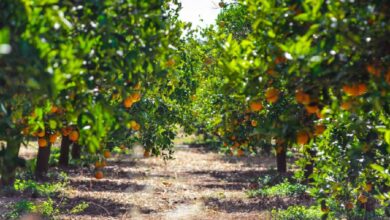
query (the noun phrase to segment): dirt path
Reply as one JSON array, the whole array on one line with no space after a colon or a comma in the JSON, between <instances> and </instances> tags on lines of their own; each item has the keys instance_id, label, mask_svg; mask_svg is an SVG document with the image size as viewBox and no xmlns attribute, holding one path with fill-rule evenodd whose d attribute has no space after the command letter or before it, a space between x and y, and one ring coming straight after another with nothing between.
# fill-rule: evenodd
<instances>
[{"instance_id":1,"label":"dirt path","mask_svg":"<svg viewBox=\"0 0 390 220\"><path fill-rule=\"evenodd\" d=\"M260 175L268 167L274 165L273 161L269 159L249 157L237 159L223 156L213 152L206 152L201 149L194 149L183 146L178 148L174 160L165 161L160 158L141 158L142 152L136 153L133 158L125 157L118 158L110 162L106 170L106 178L98 181L89 177L84 173L75 174L71 176L71 188L64 193L67 198L63 199L68 206L72 207L83 201L90 204L83 214L60 216L61 219L238 219L264 219L270 214L265 208L271 209L270 204L263 204L257 199L248 199L243 189L247 189L250 185L250 180Z\"/></svg>"}]
</instances>

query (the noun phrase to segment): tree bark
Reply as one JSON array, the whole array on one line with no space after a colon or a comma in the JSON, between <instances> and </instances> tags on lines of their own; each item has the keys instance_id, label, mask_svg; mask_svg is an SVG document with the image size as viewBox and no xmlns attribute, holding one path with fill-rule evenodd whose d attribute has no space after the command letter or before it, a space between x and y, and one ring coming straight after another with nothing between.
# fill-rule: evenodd
<instances>
[{"instance_id":1,"label":"tree bark","mask_svg":"<svg viewBox=\"0 0 390 220\"><path fill-rule=\"evenodd\" d=\"M305 167L304 175L307 183L311 182L314 180L310 177L311 175L312 173L313 175L314 166L314 162L313 158L316 154L316 151L312 150L308 150L308 152L310 156L310 160L309 162Z\"/></svg>"},{"instance_id":2,"label":"tree bark","mask_svg":"<svg viewBox=\"0 0 390 220\"><path fill-rule=\"evenodd\" d=\"M81 155L81 146L77 143L73 143L72 150L71 155L72 153L72 159L80 159Z\"/></svg>"},{"instance_id":3,"label":"tree bark","mask_svg":"<svg viewBox=\"0 0 390 220\"><path fill-rule=\"evenodd\" d=\"M47 144L48 143L46 147L39 147L38 152L37 160L36 165L36 178L39 179L43 179L47 173L49 168L49 162L51 151L51 144L48 140Z\"/></svg>"},{"instance_id":4,"label":"tree bark","mask_svg":"<svg viewBox=\"0 0 390 220\"><path fill-rule=\"evenodd\" d=\"M277 153L276 157L277 167L277 171L280 173L286 173L287 171L286 153L286 146L282 146L283 148L283 150L279 153Z\"/></svg>"},{"instance_id":5,"label":"tree bark","mask_svg":"<svg viewBox=\"0 0 390 220\"><path fill-rule=\"evenodd\" d=\"M70 146L72 142L70 140L68 136L62 136L61 146L60 151L59 165L62 167L67 167L69 164L69 160Z\"/></svg>"},{"instance_id":6,"label":"tree bark","mask_svg":"<svg viewBox=\"0 0 390 220\"><path fill-rule=\"evenodd\" d=\"M20 148L22 142L21 138L15 137L17 138L13 138L6 140L6 148L0 151L1 155L0 162L0 172L1 176L0 181L0 189L12 186L15 180L16 172L16 168L19 166L24 166L24 160L18 157Z\"/></svg>"}]
</instances>

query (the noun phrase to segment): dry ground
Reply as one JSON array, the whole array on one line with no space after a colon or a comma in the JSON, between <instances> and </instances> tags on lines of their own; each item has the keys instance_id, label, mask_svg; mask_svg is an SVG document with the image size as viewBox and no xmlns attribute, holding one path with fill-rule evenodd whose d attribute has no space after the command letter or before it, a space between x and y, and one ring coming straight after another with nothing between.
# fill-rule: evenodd
<instances>
[{"instance_id":1,"label":"dry ground","mask_svg":"<svg viewBox=\"0 0 390 220\"><path fill-rule=\"evenodd\" d=\"M270 166L275 166L273 158L246 157L240 158L228 157L200 148L191 148L183 145L178 147L174 155L175 159L166 161L161 158L143 158L141 148L132 156L121 155L110 160L105 170L105 178L101 180L93 179L88 169L81 169L73 170L70 174L70 186L64 189L56 203L62 202L61 208L63 213L82 202L88 203L89 207L79 214L62 214L56 218L61 219L269 219L271 209L275 207L286 207L296 202L287 198L277 198L264 200L260 198L248 198L244 191L251 186L251 180L265 173ZM5 202L4 198L0 198L0 202Z\"/></svg>"}]
</instances>

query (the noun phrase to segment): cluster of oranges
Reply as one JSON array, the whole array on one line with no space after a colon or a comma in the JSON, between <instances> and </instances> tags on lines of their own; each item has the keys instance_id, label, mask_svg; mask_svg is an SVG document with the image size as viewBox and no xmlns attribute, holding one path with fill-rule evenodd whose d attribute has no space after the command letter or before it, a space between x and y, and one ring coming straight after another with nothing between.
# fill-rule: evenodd
<instances>
[{"instance_id":1,"label":"cluster of oranges","mask_svg":"<svg viewBox=\"0 0 390 220\"><path fill-rule=\"evenodd\" d=\"M130 94L129 96L124 99L123 103L126 109L127 108L131 108L133 104L139 101L140 101L141 97L141 94L137 92Z\"/></svg>"},{"instance_id":2,"label":"cluster of oranges","mask_svg":"<svg viewBox=\"0 0 390 220\"><path fill-rule=\"evenodd\" d=\"M106 158L107 159L111 158L111 152L108 150L104 150L102 155L104 159L100 159L96 161L94 165L95 167L95 175L94 175L96 179L100 179L104 178L104 175L102 169L107 166Z\"/></svg>"},{"instance_id":3,"label":"cluster of oranges","mask_svg":"<svg viewBox=\"0 0 390 220\"><path fill-rule=\"evenodd\" d=\"M296 136L296 143L300 145L304 145L308 143L312 135L317 136L319 136L323 134L326 129L326 126L322 124L319 124L314 126L314 130L313 132L309 132L304 130L298 131L297 135Z\"/></svg>"}]
</instances>

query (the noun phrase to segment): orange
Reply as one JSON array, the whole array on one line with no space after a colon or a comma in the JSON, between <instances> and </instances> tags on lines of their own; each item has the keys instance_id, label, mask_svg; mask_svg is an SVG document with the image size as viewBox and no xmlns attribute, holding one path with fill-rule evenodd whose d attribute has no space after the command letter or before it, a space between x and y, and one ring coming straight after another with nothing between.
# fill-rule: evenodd
<instances>
[{"instance_id":1,"label":"orange","mask_svg":"<svg viewBox=\"0 0 390 220\"><path fill-rule=\"evenodd\" d=\"M261 103L258 101L254 101L250 103L250 109L254 112L260 111L263 107Z\"/></svg>"},{"instance_id":2,"label":"orange","mask_svg":"<svg viewBox=\"0 0 390 220\"><path fill-rule=\"evenodd\" d=\"M239 147L240 145L241 144L237 142L236 141L232 147L234 149Z\"/></svg>"},{"instance_id":3,"label":"orange","mask_svg":"<svg viewBox=\"0 0 390 220\"><path fill-rule=\"evenodd\" d=\"M362 194L361 193L358 197L358 201L363 204L367 203L368 199L367 196L366 196Z\"/></svg>"},{"instance_id":4,"label":"orange","mask_svg":"<svg viewBox=\"0 0 390 220\"><path fill-rule=\"evenodd\" d=\"M47 144L47 140L44 138L40 138L39 137L38 142L39 147L46 147L48 143Z\"/></svg>"},{"instance_id":5,"label":"orange","mask_svg":"<svg viewBox=\"0 0 390 220\"><path fill-rule=\"evenodd\" d=\"M317 136L322 135L326 128L324 125L320 124L318 125L316 125L315 128L314 134Z\"/></svg>"},{"instance_id":6,"label":"orange","mask_svg":"<svg viewBox=\"0 0 390 220\"><path fill-rule=\"evenodd\" d=\"M236 136L233 135L233 137L232 135L230 139L232 140L236 140Z\"/></svg>"},{"instance_id":7,"label":"orange","mask_svg":"<svg viewBox=\"0 0 390 220\"><path fill-rule=\"evenodd\" d=\"M225 142L224 141L223 146L227 147L229 145Z\"/></svg>"},{"instance_id":8,"label":"orange","mask_svg":"<svg viewBox=\"0 0 390 220\"><path fill-rule=\"evenodd\" d=\"M353 209L354 206L352 202L347 202L345 205L346 209L350 210Z\"/></svg>"},{"instance_id":9,"label":"orange","mask_svg":"<svg viewBox=\"0 0 390 220\"><path fill-rule=\"evenodd\" d=\"M319 107L315 105L309 105L305 106L306 110L309 114L314 114L320 111Z\"/></svg>"},{"instance_id":10,"label":"orange","mask_svg":"<svg viewBox=\"0 0 390 220\"><path fill-rule=\"evenodd\" d=\"M301 90L298 90L296 93L295 97L297 102L298 103L306 105L310 103L310 98L309 94L307 94Z\"/></svg>"},{"instance_id":11,"label":"orange","mask_svg":"<svg viewBox=\"0 0 390 220\"><path fill-rule=\"evenodd\" d=\"M49 142L51 143L55 143L57 139L57 134L51 134L49 137Z\"/></svg>"},{"instance_id":12,"label":"orange","mask_svg":"<svg viewBox=\"0 0 390 220\"><path fill-rule=\"evenodd\" d=\"M173 67L175 64L175 60L174 59L170 59L166 62L166 66L169 67Z\"/></svg>"},{"instance_id":13,"label":"orange","mask_svg":"<svg viewBox=\"0 0 390 220\"><path fill-rule=\"evenodd\" d=\"M98 169L103 167L101 162L100 161L96 161L95 164L95 168Z\"/></svg>"},{"instance_id":14,"label":"orange","mask_svg":"<svg viewBox=\"0 0 390 220\"><path fill-rule=\"evenodd\" d=\"M150 151L149 150L145 150L143 156L146 158L150 156Z\"/></svg>"},{"instance_id":15,"label":"orange","mask_svg":"<svg viewBox=\"0 0 390 220\"><path fill-rule=\"evenodd\" d=\"M365 94L367 91L367 85L363 83L359 83L361 84L347 85L345 85L343 86L343 90L347 95L352 96L359 96Z\"/></svg>"},{"instance_id":16,"label":"orange","mask_svg":"<svg viewBox=\"0 0 390 220\"><path fill-rule=\"evenodd\" d=\"M126 109L127 108L131 108L132 104L133 104L133 100L131 96L128 96L128 97L124 99L123 103Z\"/></svg>"},{"instance_id":17,"label":"orange","mask_svg":"<svg viewBox=\"0 0 390 220\"><path fill-rule=\"evenodd\" d=\"M386 74L385 79L385 80L389 85L390 83L390 69L389 69Z\"/></svg>"},{"instance_id":18,"label":"orange","mask_svg":"<svg viewBox=\"0 0 390 220\"><path fill-rule=\"evenodd\" d=\"M71 133L72 129L71 127L64 127L63 126L62 131L63 136L67 136Z\"/></svg>"},{"instance_id":19,"label":"orange","mask_svg":"<svg viewBox=\"0 0 390 220\"><path fill-rule=\"evenodd\" d=\"M135 84L133 88L136 90L140 90L141 88L141 83L139 82L136 84Z\"/></svg>"},{"instance_id":20,"label":"orange","mask_svg":"<svg viewBox=\"0 0 390 220\"><path fill-rule=\"evenodd\" d=\"M72 131L69 135L69 139L74 142L76 142L79 138L79 133L76 131Z\"/></svg>"},{"instance_id":21,"label":"orange","mask_svg":"<svg viewBox=\"0 0 390 220\"><path fill-rule=\"evenodd\" d=\"M367 65L366 69L368 70L366 71L375 76L380 76L380 70L378 69L373 65Z\"/></svg>"},{"instance_id":22,"label":"orange","mask_svg":"<svg viewBox=\"0 0 390 220\"><path fill-rule=\"evenodd\" d=\"M37 132L37 136L40 137L44 137L45 135L45 130L41 130Z\"/></svg>"},{"instance_id":23,"label":"orange","mask_svg":"<svg viewBox=\"0 0 390 220\"><path fill-rule=\"evenodd\" d=\"M284 56L279 56L275 58L275 64L285 63L287 60Z\"/></svg>"},{"instance_id":24,"label":"orange","mask_svg":"<svg viewBox=\"0 0 390 220\"><path fill-rule=\"evenodd\" d=\"M265 94L266 98L267 101L271 103L276 103L279 98L279 93L280 93L278 89L272 88L268 88Z\"/></svg>"},{"instance_id":25,"label":"orange","mask_svg":"<svg viewBox=\"0 0 390 220\"><path fill-rule=\"evenodd\" d=\"M345 110L349 110L352 106L352 103L348 101L347 102L343 102L340 107L341 107L341 109Z\"/></svg>"},{"instance_id":26,"label":"orange","mask_svg":"<svg viewBox=\"0 0 390 220\"><path fill-rule=\"evenodd\" d=\"M139 101L141 97L140 93L133 93L132 95L131 93L131 98L133 102L138 102Z\"/></svg>"},{"instance_id":27,"label":"orange","mask_svg":"<svg viewBox=\"0 0 390 220\"><path fill-rule=\"evenodd\" d=\"M104 150L103 156L106 158L110 158L111 156L111 155L110 151L106 150L105 152Z\"/></svg>"},{"instance_id":28,"label":"orange","mask_svg":"<svg viewBox=\"0 0 390 220\"><path fill-rule=\"evenodd\" d=\"M357 93L359 96L365 94L367 92L367 88L366 84L362 83L361 83L357 85Z\"/></svg>"},{"instance_id":29,"label":"orange","mask_svg":"<svg viewBox=\"0 0 390 220\"><path fill-rule=\"evenodd\" d=\"M24 136L28 136L29 134L30 127L29 129L29 127L25 127L24 129L23 127L22 133Z\"/></svg>"},{"instance_id":30,"label":"orange","mask_svg":"<svg viewBox=\"0 0 390 220\"><path fill-rule=\"evenodd\" d=\"M278 73L273 69L269 69L267 70L267 74L268 74L273 77L277 77L278 75Z\"/></svg>"},{"instance_id":31,"label":"orange","mask_svg":"<svg viewBox=\"0 0 390 220\"><path fill-rule=\"evenodd\" d=\"M252 120L251 123L252 126L255 127L257 126L258 122L256 120Z\"/></svg>"},{"instance_id":32,"label":"orange","mask_svg":"<svg viewBox=\"0 0 390 220\"><path fill-rule=\"evenodd\" d=\"M57 107L53 105L51 108L50 112L53 113L55 113L59 110L58 107Z\"/></svg>"},{"instance_id":33,"label":"orange","mask_svg":"<svg viewBox=\"0 0 390 220\"><path fill-rule=\"evenodd\" d=\"M368 192L372 191L373 185L370 183L368 183L364 185L364 189L367 193Z\"/></svg>"},{"instance_id":34,"label":"orange","mask_svg":"<svg viewBox=\"0 0 390 220\"><path fill-rule=\"evenodd\" d=\"M104 176L102 171L96 171L95 174L95 178L98 179L102 179Z\"/></svg>"},{"instance_id":35,"label":"orange","mask_svg":"<svg viewBox=\"0 0 390 220\"><path fill-rule=\"evenodd\" d=\"M130 120L130 125L133 130L138 131L140 128L140 126L136 121L132 120L131 122Z\"/></svg>"},{"instance_id":36,"label":"orange","mask_svg":"<svg viewBox=\"0 0 390 220\"><path fill-rule=\"evenodd\" d=\"M237 152L237 156L240 157L244 155L244 151L242 149L238 149Z\"/></svg>"},{"instance_id":37,"label":"orange","mask_svg":"<svg viewBox=\"0 0 390 220\"><path fill-rule=\"evenodd\" d=\"M309 136L307 132L303 131L299 131L301 132L298 132L297 137L297 143L301 145L303 145L307 144L309 140Z\"/></svg>"}]
</instances>

